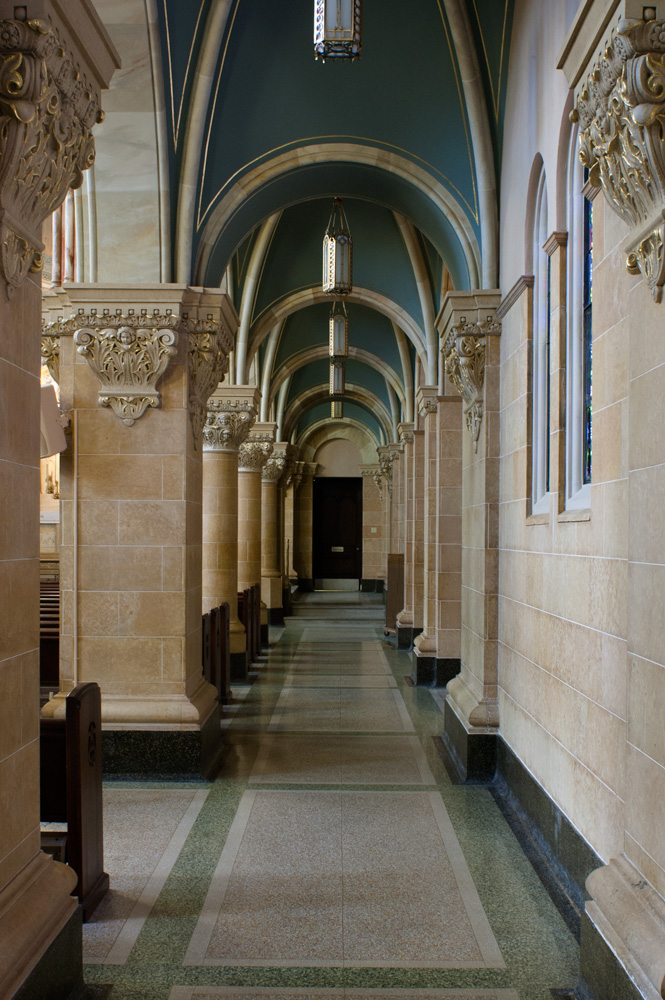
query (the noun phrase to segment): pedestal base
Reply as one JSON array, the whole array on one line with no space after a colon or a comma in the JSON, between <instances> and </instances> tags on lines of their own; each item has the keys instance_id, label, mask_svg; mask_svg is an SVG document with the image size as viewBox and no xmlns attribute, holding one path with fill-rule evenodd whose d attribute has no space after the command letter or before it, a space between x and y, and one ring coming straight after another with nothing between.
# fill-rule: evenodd
<instances>
[{"instance_id":1,"label":"pedestal base","mask_svg":"<svg viewBox=\"0 0 665 1000\"><path fill-rule=\"evenodd\" d=\"M360 580L360 588L361 592L370 593L383 593L385 581L382 579L365 578Z\"/></svg>"},{"instance_id":2,"label":"pedestal base","mask_svg":"<svg viewBox=\"0 0 665 1000\"><path fill-rule=\"evenodd\" d=\"M47 997L51 1000L75 1000L79 997L84 986L82 967L82 909L78 907L22 985L12 996L12 1000L42 1000Z\"/></svg>"},{"instance_id":3,"label":"pedestal base","mask_svg":"<svg viewBox=\"0 0 665 1000\"><path fill-rule=\"evenodd\" d=\"M452 678L458 675L460 670L460 658L444 658L426 655L419 655L416 651L412 651L412 670L411 679L414 686L437 687L445 687Z\"/></svg>"},{"instance_id":4,"label":"pedestal base","mask_svg":"<svg viewBox=\"0 0 665 1000\"><path fill-rule=\"evenodd\" d=\"M401 625L398 621L396 630L397 644L397 648L401 650L412 650L414 639L422 632L422 628L409 625Z\"/></svg>"},{"instance_id":5,"label":"pedestal base","mask_svg":"<svg viewBox=\"0 0 665 1000\"><path fill-rule=\"evenodd\" d=\"M458 716L447 699L445 707L442 741L460 781L484 783L492 780L496 772L497 758L497 733L491 731L475 729L466 725Z\"/></svg>"},{"instance_id":6,"label":"pedestal base","mask_svg":"<svg viewBox=\"0 0 665 1000\"><path fill-rule=\"evenodd\" d=\"M274 627L284 627L284 616L285 612L283 607L267 608L268 621L268 625Z\"/></svg>"},{"instance_id":7,"label":"pedestal base","mask_svg":"<svg viewBox=\"0 0 665 1000\"><path fill-rule=\"evenodd\" d=\"M210 781L219 773L223 751L220 723L220 711L218 707L199 730L139 729L103 729L102 736L104 777L139 776L145 778L201 776Z\"/></svg>"}]
</instances>

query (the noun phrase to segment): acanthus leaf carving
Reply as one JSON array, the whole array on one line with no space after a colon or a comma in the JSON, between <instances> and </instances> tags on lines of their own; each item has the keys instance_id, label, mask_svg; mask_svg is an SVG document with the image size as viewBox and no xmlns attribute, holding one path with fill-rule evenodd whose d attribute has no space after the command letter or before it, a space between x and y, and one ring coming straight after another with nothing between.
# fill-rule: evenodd
<instances>
[{"instance_id":1,"label":"acanthus leaf carving","mask_svg":"<svg viewBox=\"0 0 665 1000\"><path fill-rule=\"evenodd\" d=\"M81 186L84 171L94 162L93 125L103 119L95 87L86 81L49 23L37 20L0 20L0 268L8 296L21 284L30 272L40 270L42 261L41 223L61 204L68 190Z\"/></svg>"},{"instance_id":2,"label":"acanthus leaf carving","mask_svg":"<svg viewBox=\"0 0 665 1000\"><path fill-rule=\"evenodd\" d=\"M44 326L41 338L41 352L42 364L46 365L52 378L56 383L60 384L60 338L59 333L50 332Z\"/></svg>"},{"instance_id":3,"label":"acanthus leaf carving","mask_svg":"<svg viewBox=\"0 0 665 1000\"><path fill-rule=\"evenodd\" d=\"M486 321L467 323L466 317L461 317L460 324L451 328L444 345L445 367L446 374L464 400L464 410L466 426L473 436L474 451L477 451L484 409L483 394L485 371L487 336L500 334L501 324L491 316Z\"/></svg>"},{"instance_id":4,"label":"acanthus leaf carving","mask_svg":"<svg viewBox=\"0 0 665 1000\"><path fill-rule=\"evenodd\" d=\"M263 468L272 455L273 447L273 441L257 437L255 438L251 437L241 445L238 454L238 468L240 472L262 472Z\"/></svg>"},{"instance_id":5,"label":"acanthus leaf carving","mask_svg":"<svg viewBox=\"0 0 665 1000\"><path fill-rule=\"evenodd\" d=\"M610 206L636 233L634 247L628 255L627 266L630 273L642 273L656 302L662 301L665 278L663 255L665 197L665 20L626 20L619 22L603 55L590 74L580 92L570 119L579 124L580 159L589 172L589 182L603 190Z\"/></svg>"},{"instance_id":6,"label":"acanthus leaf carving","mask_svg":"<svg viewBox=\"0 0 665 1000\"><path fill-rule=\"evenodd\" d=\"M100 382L99 405L109 406L126 425L130 426L150 407L158 406L161 398L155 386L176 351L175 342L180 319L170 314L162 315L98 315L94 312L86 316L79 313L64 325L75 330L74 337L78 353L85 358Z\"/></svg>"},{"instance_id":7,"label":"acanthus leaf carving","mask_svg":"<svg viewBox=\"0 0 665 1000\"><path fill-rule=\"evenodd\" d=\"M189 409L194 435L194 442L197 447L202 438L204 425L206 421L208 400L229 368L229 353L233 345L233 338L230 333L210 320L188 322L189 354L190 359L189 372Z\"/></svg>"},{"instance_id":8,"label":"acanthus leaf carving","mask_svg":"<svg viewBox=\"0 0 665 1000\"><path fill-rule=\"evenodd\" d=\"M287 456L283 453L273 453L264 466L262 472L262 481L277 484L282 480L288 464Z\"/></svg>"},{"instance_id":9,"label":"acanthus leaf carving","mask_svg":"<svg viewBox=\"0 0 665 1000\"><path fill-rule=\"evenodd\" d=\"M207 405L207 414L203 430L203 450L212 452L237 451L248 436L256 418L256 408L252 400L230 400L222 398L210 398Z\"/></svg>"}]
</instances>

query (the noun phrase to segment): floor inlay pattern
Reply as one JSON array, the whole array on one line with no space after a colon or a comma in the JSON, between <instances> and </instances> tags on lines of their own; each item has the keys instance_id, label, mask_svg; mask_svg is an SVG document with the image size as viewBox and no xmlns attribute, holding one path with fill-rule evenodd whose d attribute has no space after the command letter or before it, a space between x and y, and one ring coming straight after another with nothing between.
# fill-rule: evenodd
<instances>
[{"instance_id":1,"label":"floor inlay pattern","mask_svg":"<svg viewBox=\"0 0 665 1000\"><path fill-rule=\"evenodd\" d=\"M153 906L208 795L208 790L162 789L144 789L108 788L104 789L104 853L105 869L109 875L111 888L83 928L84 962L88 964L121 964L126 961Z\"/></svg>"},{"instance_id":2,"label":"floor inlay pattern","mask_svg":"<svg viewBox=\"0 0 665 1000\"><path fill-rule=\"evenodd\" d=\"M204 907L185 959L185 964L239 965L446 968L503 967L504 964L439 793L402 792L258 791L245 793L213 879ZM420 845L417 853L410 850L414 841Z\"/></svg>"},{"instance_id":3,"label":"floor inlay pattern","mask_svg":"<svg viewBox=\"0 0 665 1000\"><path fill-rule=\"evenodd\" d=\"M441 735L444 692L407 686L411 656L390 648L383 638L377 597L354 604L359 617L349 622L338 594L334 604L318 594L306 595L306 616L288 618L284 627L270 629L271 649L251 667L249 684L234 686L232 703L222 711L226 752L220 775L212 784L125 782L108 787L105 823L106 865L114 889L85 928L86 982L110 1000L451 1000L551 1000L551 989L573 989L578 977L578 948L486 789L452 785L434 744ZM314 614L321 596L325 615Z\"/></svg>"}]
</instances>

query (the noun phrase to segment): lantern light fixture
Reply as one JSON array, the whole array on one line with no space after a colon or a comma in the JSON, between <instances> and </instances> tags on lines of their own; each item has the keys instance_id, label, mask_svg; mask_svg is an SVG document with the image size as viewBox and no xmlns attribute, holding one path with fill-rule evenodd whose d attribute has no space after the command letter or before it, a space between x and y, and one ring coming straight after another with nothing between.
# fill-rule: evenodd
<instances>
[{"instance_id":1,"label":"lantern light fixture","mask_svg":"<svg viewBox=\"0 0 665 1000\"><path fill-rule=\"evenodd\" d=\"M330 358L344 357L348 357L349 325L348 316L344 302L336 299L333 304L331 311L329 322L329 352Z\"/></svg>"},{"instance_id":2,"label":"lantern light fixture","mask_svg":"<svg viewBox=\"0 0 665 1000\"><path fill-rule=\"evenodd\" d=\"M331 400L331 418L336 419L343 419L343 402L340 400Z\"/></svg>"},{"instance_id":3,"label":"lantern light fixture","mask_svg":"<svg viewBox=\"0 0 665 1000\"><path fill-rule=\"evenodd\" d=\"M362 0L314 0L314 46L316 59L321 58L324 63L327 58L355 60L361 56Z\"/></svg>"},{"instance_id":4,"label":"lantern light fixture","mask_svg":"<svg viewBox=\"0 0 665 1000\"><path fill-rule=\"evenodd\" d=\"M342 358L337 358L330 361L330 382L329 391L331 396L343 395L345 390L345 360Z\"/></svg>"},{"instance_id":5,"label":"lantern light fixture","mask_svg":"<svg viewBox=\"0 0 665 1000\"><path fill-rule=\"evenodd\" d=\"M323 275L322 286L324 293L337 296L349 294L352 290L352 263L353 241L350 233L341 198L334 198L330 217L323 242Z\"/></svg>"}]
</instances>

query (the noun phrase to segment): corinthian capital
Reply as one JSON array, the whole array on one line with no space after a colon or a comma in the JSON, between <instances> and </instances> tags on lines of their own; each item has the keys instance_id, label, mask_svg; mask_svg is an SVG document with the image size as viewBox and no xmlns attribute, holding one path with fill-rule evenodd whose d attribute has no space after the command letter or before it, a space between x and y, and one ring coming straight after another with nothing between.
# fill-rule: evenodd
<instances>
[{"instance_id":1,"label":"corinthian capital","mask_svg":"<svg viewBox=\"0 0 665 1000\"><path fill-rule=\"evenodd\" d=\"M239 472L261 472L271 456L273 449L273 442L271 439L267 440L263 440L253 437L240 446L238 457L238 466Z\"/></svg>"},{"instance_id":2,"label":"corinthian capital","mask_svg":"<svg viewBox=\"0 0 665 1000\"><path fill-rule=\"evenodd\" d=\"M214 391L207 404L207 416L203 431L203 450L221 452L230 451L237 452L240 446L247 438L255 422L261 394L253 387L221 386Z\"/></svg>"},{"instance_id":3,"label":"corinthian capital","mask_svg":"<svg viewBox=\"0 0 665 1000\"><path fill-rule=\"evenodd\" d=\"M476 452L484 409L483 396L486 350L486 337L490 334L499 334L501 328L498 321L489 319L483 323L467 323L462 316L462 322L451 329L444 344L445 368L447 375L464 400L464 410L467 429L471 431Z\"/></svg>"},{"instance_id":4,"label":"corinthian capital","mask_svg":"<svg viewBox=\"0 0 665 1000\"><path fill-rule=\"evenodd\" d=\"M627 264L629 272L643 274L656 302L661 302L665 280L665 145L663 141L665 122L665 20L624 20L612 32L602 56L591 68L586 80L578 89L571 119L579 124L580 159L588 169L591 185L602 188L610 206L633 230Z\"/></svg>"},{"instance_id":5,"label":"corinthian capital","mask_svg":"<svg viewBox=\"0 0 665 1000\"><path fill-rule=\"evenodd\" d=\"M194 434L194 440L197 447L201 439L207 416L207 402L229 368L229 353L233 345L233 337L230 331L223 326L209 319L188 322L188 328L190 365L189 370L189 408Z\"/></svg>"},{"instance_id":6,"label":"corinthian capital","mask_svg":"<svg viewBox=\"0 0 665 1000\"><path fill-rule=\"evenodd\" d=\"M125 316L118 311L113 317L106 309L101 316L94 310L89 314L79 313L62 325L64 333L73 333L78 353L85 358L100 383L99 405L109 406L126 425L131 425L151 407L159 406L160 398L156 385L176 351L175 344L181 321L172 314L135 315L132 310Z\"/></svg>"},{"instance_id":7,"label":"corinthian capital","mask_svg":"<svg viewBox=\"0 0 665 1000\"><path fill-rule=\"evenodd\" d=\"M23 282L30 271L41 269L41 248L40 235L42 222L61 204L68 190L81 186L84 170L91 166L95 154L92 127L103 119L99 101L99 87L92 75L88 76L71 50L68 40L61 29L45 20L0 20L0 114L2 121L0 132L0 269L8 295Z\"/></svg>"}]
</instances>

